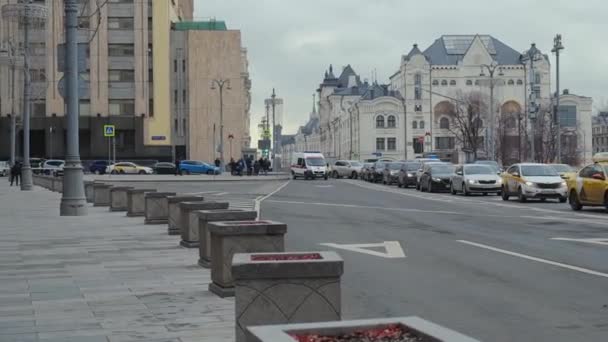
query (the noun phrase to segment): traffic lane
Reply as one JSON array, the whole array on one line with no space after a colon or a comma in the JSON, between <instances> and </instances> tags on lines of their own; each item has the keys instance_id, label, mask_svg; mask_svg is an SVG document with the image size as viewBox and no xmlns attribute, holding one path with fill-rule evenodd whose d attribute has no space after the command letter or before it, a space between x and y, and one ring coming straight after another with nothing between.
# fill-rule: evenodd
<instances>
[{"instance_id":1,"label":"traffic lane","mask_svg":"<svg viewBox=\"0 0 608 342\"><path fill-rule=\"evenodd\" d=\"M362 243L397 240L404 246L407 259L385 259L343 250L336 250L345 260L345 273L343 279L344 313L346 317L357 318L380 316L418 315L485 340L510 341L525 335L525 340L535 339L560 341L583 340L597 340L607 332L599 326L606 313L597 300L604 297L605 282L583 274L573 273L483 250L474 249L456 242L462 235L438 228L431 221L424 227L408 213L395 212L390 215L360 208L341 207L307 206L271 202L264 204L264 210L270 217L288 223L287 246L289 250L321 250L329 248L318 245L324 242L347 243ZM581 328L568 330L573 325Z\"/></svg>"}]
</instances>

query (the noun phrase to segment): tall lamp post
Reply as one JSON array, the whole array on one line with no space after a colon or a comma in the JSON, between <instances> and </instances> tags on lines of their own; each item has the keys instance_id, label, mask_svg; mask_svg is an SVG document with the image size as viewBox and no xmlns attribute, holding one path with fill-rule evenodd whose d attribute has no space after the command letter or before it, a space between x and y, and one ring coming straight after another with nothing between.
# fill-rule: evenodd
<instances>
[{"instance_id":1,"label":"tall lamp post","mask_svg":"<svg viewBox=\"0 0 608 342\"><path fill-rule=\"evenodd\" d=\"M557 34L554 39L554 43L552 51L556 56L556 87L555 100L556 104L554 110L554 119L556 126L556 137L557 153L556 160L557 158L557 163L561 163L561 126L559 114L560 94L560 74L559 61L560 51L564 49L564 47L562 44L562 38L561 34Z\"/></svg>"},{"instance_id":2,"label":"tall lamp post","mask_svg":"<svg viewBox=\"0 0 608 342\"><path fill-rule=\"evenodd\" d=\"M224 163L224 145L223 147L224 142L223 129L224 128L223 121L223 94L224 86L226 86L226 89L229 90L231 89L230 84L230 79L215 79L212 81L211 90L219 89L220 101L220 144L219 148L220 152L220 164L222 168L225 164Z\"/></svg>"},{"instance_id":3,"label":"tall lamp post","mask_svg":"<svg viewBox=\"0 0 608 342\"><path fill-rule=\"evenodd\" d=\"M16 132L17 120L15 109L15 100L16 78L16 71L19 57L19 65L23 64L18 55L17 50L12 40L7 40L8 48L5 54L0 55L0 64L6 64L10 66L10 78L11 100L11 113L6 115L10 117L10 165L14 165L16 160L15 156L16 144Z\"/></svg>"},{"instance_id":4,"label":"tall lamp post","mask_svg":"<svg viewBox=\"0 0 608 342\"><path fill-rule=\"evenodd\" d=\"M481 70L480 77L486 77L484 70L488 70L490 81L489 88L490 86L490 105L489 118L490 124L489 131L487 131L488 146L489 152L489 159L496 160L495 152L495 120L494 95L494 88L497 83L495 77L495 73L498 69L498 76L504 76L502 68L498 63L494 62L489 65L483 64L481 66Z\"/></svg>"},{"instance_id":5,"label":"tall lamp post","mask_svg":"<svg viewBox=\"0 0 608 342\"><path fill-rule=\"evenodd\" d=\"M535 128L536 116L538 112L539 107L537 106L535 93L534 89L535 75L534 66L534 62L539 60L540 51L536 48L536 44L532 43L530 48L527 52L526 55L530 61L529 79L530 89L528 109L528 112L530 124L531 139L530 142L531 150L532 162L536 162L535 139Z\"/></svg>"},{"instance_id":6,"label":"tall lamp post","mask_svg":"<svg viewBox=\"0 0 608 342\"><path fill-rule=\"evenodd\" d=\"M60 207L60 216L83 216L87 215L86 199L84 191L83 172L79 152L79 120L78 57L77 43L78 17L78 7L77 0L64 0L65 22L65 35L66 39L65 50L65 64L66 70L65 74L67 93L66 99L67 117L66 121L67 125L67 145L64 172L63 190Z\"/></svg>"},{"instance_id":7,"label":"tall lamp post","mask_svg":"<svg viewBox=\"0 0 608 342\"><path fill-rule=\"evenodd\" d=\"M275 114L275 108L276 104L275 102L276 98L275 89L273 88L271 97L272 115L272 146L271 144L272 150L272 159L271 157L273 169L274 169L275 165L274 166L275 161L275 156L276 150L275 152L276 145L275 136L276 138L275 131L276 127Z\"/></svg>"}]
</instances>

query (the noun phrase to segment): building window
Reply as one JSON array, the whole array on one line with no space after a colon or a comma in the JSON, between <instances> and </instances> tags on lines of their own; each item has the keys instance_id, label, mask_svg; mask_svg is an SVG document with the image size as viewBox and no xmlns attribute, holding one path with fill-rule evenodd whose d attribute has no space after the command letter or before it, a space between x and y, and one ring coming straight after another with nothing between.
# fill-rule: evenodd
<instances>
[{"instance_id":1,"label":"building window","mask_svg":"<svg viewBox=\"0 0 608 342\"><path fill-rule=\"evenodd\" d=\"M379 114L376 118L376 127L379 128L383 128L385 127L385 123L384 116L380 115Z\"/></svg>"},{"instance_id":2,"label":"building window","mask_svg":"<svg viewBox=\"0 0 608 342\"><path fill-rule=\"evenodd\" d=\"M46 114L46 102L44 101L36 101L32 103L32 116L37 117L44 117Z\"/></svg>"},{"instance_id":3,"label":"building window","mask_svg":"<svg viewBox=\"0 0 608 342\"><path fill-rule=\"evenodd\" d=\"M387 138L387 150L391 151L395 151L396 149L396 138Z\"/></svg>"},{"instance_id":4,"label":"building window","mask_svg":"<svg viewBox=\"0 0 608 342\"><path fill-rule=\"evenodd\" d=\"M396 117L393 115L389 115L387 121L388 128L395 128L396 126Z\"/></svg>"},{"instance_id":5,"label":"building window","mask_svg":"<svg viewBox=\"0 0 608 342\"><path fill-rule=\"evenodd\" d=\"M135 115L135 100L109 100L109 115Z\"/></svg>"},{"instance_id":6,"label":"building window","mask_svg":"<svg viewBox=\"0 0 608 342\"><path fill-rule=\"evenodd\" d=\"M78 17L78 28L81 29L89 29L90 25L90 18L87 16L82 16Z\"/></svg>"},{"instance_id":7,"label":"building window","mask_svg":"<svg viewBox=\"0 0 608 342\"><path fill-rule=\"evenodd\" d=\"M42 69L30 69L30 80L33 82L46 82L46 78L45 71Z\"/></svg>"},{"instance_id":8,"label":"building window","mask_svg":"<svg viewBox=\"0 0 608 342\"><path fill-rule=\"evenodd\" d=\"M535 84L540 84L541 82L541 74L539 73L535 73Z\"/></svg>"},{"instance_id":9,"label":"building window","mask_svg":"<svg viewBox=\"0 0 608 342\"><path fill-rule=\"evenodd\" d=\"M183 98L183 103L186 104L187 100L187 91L184 89L182 94Z\"/></svg>"},{"instance_id":10,"label":"building window","mask_svg":"<svg viewBox=\"0 0 608 342\"><path fill-rule=\"evenodd\" d=\"M450 82L450 86L455 86L457 84L455 80L451 80Z\"/></svg>"},{"instance_id":11,"label":"building window","mask_svg":"<svg viewBox=\"0 0 608 342\"><path fill-rule=\"evenodd\" d=\"M419 123L419 127L420 129L424 129L425 127L425 123L422 119Z\"/></svg>"},{"instance_id":12,"label":"building window","mask_svg":"<svg viewBox=\"0 0 608 342\"><path fill-rule=\"evenodd\" d=\"M471 80L467 80L466 83L467 86L472 86L473 85L473 81Z\"/></svg>"},{"instance_id":13,"label":"building window","mask_svg":"<svg viewBox=\"0 0 608 342\"><path fill-rule=\"evenodd\" d=\"M413 145L414 153L418 154L423 153L424 141L424 137L419 137L421 138L413 138L413 142L412 140Z\"/></svg>"},{"instance_id":14,"label":"building window","mask_svg":"<svg viewBox=\"0 0 608 342\"><path fill-rule=\"evenodd\" d=\"M436 149L445 150L449 150L454 149L455 145L455 138L453 137L436 137L435 140L435 147Z\"/></svg>"},{"instance_id":15,"label":"building window","mask_svg":"<svg viewBox=\"0 0 608 342\"><path fill-rule=\"evenodd\" d=\"M415 74L414 78L414 82L416 86L420 86L421 84L421 74L417 73L418 74Z\"/></svg>"},{"instance_id":16,"label":"building window","mask_svg":"<svg viewBox=\"0 0 608 342\"><path fill-rule=\"evenodd\" d=\"M177 107L178 99L178 91L176 90L174 90L174 96L173 96L174 103Z\"/></svg>"},{"instance_id":17,"label":"building window","mask_svg":"<svg viewBox=\"0 0 608 342\"><path fill-rule=\"evenodd\" d=\"M444 117L440 119L440 129L449 129L450 127L450 123L448 118Z\"/></svg>"},{"instance_id":18,"label":"building window","mask_svg":"<svg viewBox=\"0 0 608 342\"><path fill-rule=\"evenodd\" d=\"M421 112L422 110L422 105L416 105L414 106L415 112Z\"/></svg>"},{"instance_id":19,"label":"building window","mask_svg":"<svg viewBox=\"0 0 608 342\"><path fill-rule=\"evenodd\" d=\"M149 99L148 110L148 114L150 118L153 118L154 116L154 101L153 99Z\"/></svg>"},{"instance_id":20,"label":"building window","mask_svg":"<svg viewBox=\"0 0 608 342\"><path fill-rule=\"evenodd\" d=\"M433 86L438 86L439 85L439 81L437 80L433 80L432 83Z\"/></svg>"},{"instance_id":21,"label":"building window","mask_svg":"<svg viewBox=\"0 0 608 342\"><path fill-rule=\"evenodd\" d=\"M385 150L385 138L377 138L376 141L376 149L377 151L381 151Z\"/></svg>"},{"instance_id":22,"label":"building window","mask_svg":"<svg viewBox=\"0 0 608 342\"><path fill-rule=\"evenodd\" d=\"M540 99L541 97L541 91L540 86L536 85L533 88L534 95L536 99Z\"/></svg>"},{"instance_id":23,"label":"building window","mask_svg":"<svg viewBox=\"0 0 608 342\"><path fill-rule=\"evenodd\" d=\"M186 71L186 61L184 60L182 60L182 72L185 73Z\"/></svg>"},{"instance_id":24,"label":"building window","mask_svg":"<svg viewBox=\"0 0 608 342\"><path fill-rule=\"evenodd\" d=\"M559 105L559 127L577 127L577 110L576 106L570 105Z\"/></svg>"},{"instance_id":25,"label":"building window","mask_svg":"<svg viewBox=\"0 0 608 342\"><path fill-rule=\"evenodd\" d=\"M111 30L133 30L134 28L134 18L130 17L108 17L108 29Z\"/></svg>"},{"instance_id":26,"label":"building window","mask_svg":"<svg viewBox=\"0 0 608 342\"><path fill-rule=\"evenodd\" d=\"M517 85L523 85L523 81L520 79L517 80Z\"/></svg>"},{"instance_id":27,"label":"building window","mask_svg":"<svg viewBox=\"0 0 608 342\"><path fill-rule=\"evenodd\" d=\"M134 56L134 48L133 44L108 44L108 56L111 57Z\"/></svg>"},{"instance_id":28,"label":"building window","mask_svg":"<svg viewBox=\"0 0 608 342\"><path fill-rule=\"evenodd\" d=\"M178 130L178 119L174 119L174 130L177 134Z\"/></svg>"},{"instance_id":29,"label":"building window","mask_svg":"<svg viewBox=\"0 0 608 342\"><path fill-rule=\"evenodd\" d=\"M174 69L174 73L177 73L178 69L177 71L178 67L178 61L175 59L173 62Z\"/></svg>"},{"instance_id":30,"label":"building window","mask_svg":"<svg viewBox=\"0 0 608 342\"><path fill-rule=\"evenodd\" d=\"M412 121L412 129L416 129L418 128L418 124L417 121Z\"/></svg>"},{"instance_id":31,"label":"building window","mask_svg":"<svg viewBox=\"0 0 608 342\"><path fill-rule=\"evenodd\" d=\"M108 75L108 80L111 82L134 82L134 70L109 70Z\"/></svg>"},{"instance_id":32,"label":"building window","mask_svg":"<svg viewBox=\"0 0 608 342\"><path fill-rule=\"evenodd\" d=\"M511 80L508 80L508 85L512 85L511 86L515 84L514 80L513 79L509 79Z\"/></svg>"},{"instance_id":33,"label":"building window","mask_svg":"<svg viewBox=\"0 0 608 342\"><path fill-rule=\"evenodd\" d=\"M89 116L91 115L90 106L90 100L85 100L81 99L79 102L79 116Z\"/></svg>"},{"instance_id":34,"label":"building window","mask_svg":"<svg viewBox=\"0 0 608 342\"><path fill-rule=\"evenodd\" d=\"M479 86L480 84L479 80L475 80L474 83L475 86Z\"/></svg>"},{"instance_id":35,"label":"building window","mask_svg":"<svg viewBox=\"0 0 608 342\"><path fill-rule=\"evenodd\" d=\"M415 90L415 100L421 100L421 88L417 87L413 90Z\"/></svg>"},{"instance_id":36,"label":"building window","mask_svg":"<svg viewBox=\"0 0 608 342\"><path fill-rule=\"evenodd\" d=\"M441 83L442 86L447 86L448 84L447 80L442 80Z\"/></svg>"},{"instance_id":37,"label":"building window","mask_svg":"<svg viewBox=\"0 0 608 342\"><path fill-rule=\"evenodd\" d=\"M128 151L126 150L133 151L135 148L135 130L116 130L116 148L122 151Z\"/></svg>"},{"instance_id":38,"label":"building window","mask_svg":"<svg viewBox=\"0 0 608 342\"><path fill-rule=\"evenodd\" d=\"M41 42L43 43L31 43L29 44L30 54L32 56L45 56L46 54L46 50L45 43ZM22 47L22 45L19 46Z\"/></svg>"}]
</instances>

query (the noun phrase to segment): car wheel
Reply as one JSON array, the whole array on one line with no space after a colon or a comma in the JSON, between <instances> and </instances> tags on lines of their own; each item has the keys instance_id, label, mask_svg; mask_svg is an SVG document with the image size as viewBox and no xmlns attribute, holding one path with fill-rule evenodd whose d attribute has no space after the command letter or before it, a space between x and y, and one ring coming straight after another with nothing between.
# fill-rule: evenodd
<instances>
[{"instance_id":1,"label":"car wheel","mask_svg":"<svg viewBox=\"0 0 608 342\"><path fill-rule=\"evenodd\" d=\"M501 197L503 201L508 201L510 196L509 195L504 186L503 185L501 193Z\"/></svg>"},{"instance_id":2,"label":"car wheel","mask_svg":"<svg viewBox=\"0 0 608 342\"><path fill-rule=\"evenodd\" d=\"M520 187L518 190L518 199L520 203L524 203L527 202L527 198L523 193L522 189Z\"/></svg>"},{"instance_id":3,"label":"car wheel","mask_svg":"<svg viewBox=\"0 0 608 342\"><path fill-rule=\"evenodd\" d=\"M339 173L337 171L333 171L332 176L332 177L337 179L340 178Z\"/></svg>"},{"instance_id":4,"label":"car wheel","mask_svg":"<svg viewBox=\"0 0 608 342\"><path fill-rule=\"evenodd\" d=\"M297 177L295 173L295 172L292 171L291 174L292 172L292 178L295 180Z\"/></svg>"},{"instance_id":5,"label":"car wheel","mask_svg":"<svg viewBox=\"0 0 608 342\"><path fill-rule=\"evenodd\" d=\"M452 195L456 195L457 193L456 189L454 187L453 183L450 183L450 191Z\"/></svg>"},{"instance_id":6,"label":"car wheel","mask_svg":"<svg viewBox=\"0 0 608 342\"><path fill-rule=\"evenodd\" d=\"M120 170L119 173L119 174L124 175L125 173L125 171L124 170Z\"/></svg>"},{"instance_id":7,"label":"car wheel","mask_svg":"<svg viewBox=\"0 0 608 342\"><path fill-rule=\"evenodd\" d=\"M399 180L397 183L398 188L402 188L403 186L401 182Z\"/></svg>"},{"instance_id":8,"label":"car wheel","mask_svg":"<svg viewBox=\"0 0 608 342\"><path fill-rule=\"evenodd\" d=\"M466 196L470 196L470 192L467 190L466 185L464 182L462 185L462 190L464 195Z\"/></svg>"},{"instance_id":9,"label":"car wheel","mask_svg":"<svg viewBox=\"0 0 608 342\"><path fill-rule=\"evenodd\" d=\"M430 179L427 184L427 192L432 193L433 191L432 185L432 181Z\"/></svg>"},{"instance_id":10,"label":"car wheel","mask_svg":"<svg viewBox=\"0 0 608 342\"><path fill-rule=\"evenodd\" d=\"M418 191L420 191L420 186L418 182L417 182L415 186L415 189Z\"/></svg>"},{"instance_id":11,"label":"car wheel","mask_svg":"<svg viewBox=\"0 0 608 342\"><path fill-rule=\"evenodd\" d=\"M110 173L114 175L118 174L117 170L112 170Z\"/></svg>"},{"instance_id":12,"label":"car wheel","mask_svg":"<svg viewBox=\"0 0 608 342\"><path fill-rule=\"evenodd\" d=\"M143 170L141 170L137 173L141 175L145 174L147 173Z\"/></svg>"},{"instance_id":13,"label":"car wheel","mask_svg":"<svg viewBox=\"0 0 608 342\"><path fill-rule=\"evenodd\" d=\"M210 170L209 169L206 173L209 175L213 175L214 173L214 171Z\"/></svg>"},{"instance_id":14,"label":"car wheel","mask_svg":"<svg viewBox=\"0 0 608 342\"><path fill-rule=\"evenodd\" d=\"M353 171L351 175L352 180L353 179L357 179L357 172Z\"/></svg>"},{"instance_id":15,"label":"car wheel","mask_svg":"<svg viewBox=\"0 0 608 342\"><path fill-rule=\"evenodd\" d=\"M569 199L569 203L571 207L572 210L576 211L580 211L583 207L583 206L580 201L579 202L578 196L575 190L573 190L570 192Z\"/></svg>"},{"instance_id":16,"label":"car wheel","mask_svg":"<svg viewBox=\"0 0 608 342\"><path fill-rule=\"evenodd\" d=\"M324 178L324 180L328 180L328 175L325 175Z\"/></svg>"}]
</instances>

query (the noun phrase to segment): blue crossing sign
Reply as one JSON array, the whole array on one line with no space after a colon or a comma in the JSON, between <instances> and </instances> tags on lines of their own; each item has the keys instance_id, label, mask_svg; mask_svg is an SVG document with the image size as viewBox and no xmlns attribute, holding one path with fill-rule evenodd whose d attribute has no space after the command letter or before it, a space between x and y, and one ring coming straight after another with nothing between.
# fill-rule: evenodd
<instances>
[{"instance_id":1,"label":"blue crossing sign","mask_svg":"<svg viewBox=\"0 0 608 342\"><path fill-rule=\"evenodd\" d=\"M104 132L104 137L114 137L115 135L115 125L105 125L103 126Z\"/></svg>"}]
</instances>

